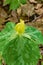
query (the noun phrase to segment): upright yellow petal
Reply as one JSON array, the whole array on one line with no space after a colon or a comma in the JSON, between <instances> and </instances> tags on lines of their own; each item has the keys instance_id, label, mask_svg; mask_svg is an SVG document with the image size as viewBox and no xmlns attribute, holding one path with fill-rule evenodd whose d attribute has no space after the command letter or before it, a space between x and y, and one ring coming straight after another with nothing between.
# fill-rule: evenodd
<instances>
[{"instance_id":1,"label":"upright yellow petal","mask_svg":"<svg viewBox=\"0 0 43 65\"><path fill-rule=\"evenodd\" d=\"M19 23L15 26L15 30L19 33L17 34L21 34L24 33L25 29L25 25L24 20L20 19L20 23Z\"/></svg>"}]
</instances>

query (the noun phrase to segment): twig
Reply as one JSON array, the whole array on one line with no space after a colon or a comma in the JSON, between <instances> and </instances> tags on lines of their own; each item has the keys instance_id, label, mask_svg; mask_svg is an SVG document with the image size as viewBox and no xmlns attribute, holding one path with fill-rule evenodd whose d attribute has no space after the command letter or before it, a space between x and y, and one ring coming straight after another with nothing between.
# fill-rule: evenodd
<instances>
[{"instance_id":1,"label":"twig","mask_svg":"<svg viewBox=\"0 0 43 65\"><path fill-rule=\"evenodd\" d=\"M34 22L40 18L43 17L43 12L41 15L35 18L32 22Z\"/></svg>"},{"instance_id":2,"label":"twig","mask_svg":"<svg viewBox=\"0 0 43 65\"><path fill-rule=\"evenodd\" d=\"M41 15L37 17L32 21L30 22L34 22L40 18L43 17L43 12ZM29 21L30 20L25 20L25 23L28 23Z\"/></svg>"}]
</instances>

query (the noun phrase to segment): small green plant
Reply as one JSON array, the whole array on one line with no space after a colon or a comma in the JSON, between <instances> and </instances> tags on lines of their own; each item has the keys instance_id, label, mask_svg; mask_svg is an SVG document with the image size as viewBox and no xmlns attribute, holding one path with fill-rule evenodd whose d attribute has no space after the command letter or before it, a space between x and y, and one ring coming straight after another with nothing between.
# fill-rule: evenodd
<instances>
[{"instance_id":1,"label":"small green plant","mask_svg":"<svg viewBox=\"0 0 43 65\"><path fill-rule=\"evenodd\" d=\"M5 5L9 4L10 6L10 10L14 10L18 8L21 4L25 4L26 2L26 0L5 0L3 4Z\"/></svg>"},{"instance_id":2,"label":"small green plant","mask_svg":"<svg viewBox=\"0 0 43 65\"><path fill-rule=\"evenodd\" d=\"M7 65L37 65L38 59L39 61L40 55L39 44L43 44L43 34L42 36L41 32L39 32L36 28L29 26L25 25L23 20L20 20L20 23L17 24L10 22L7 23L5 28L0 32L0 63L3 58L5 62ZM26 3L26 0L5 0L4 5L9 4L10 6L10 10L15 10L22 4ZM1 65L1 62L0 64Z\"/></svg>"},{"instance_id":3,"label":"small green plant","mask_svg":"<svg viewBox=\"0 0 43 65\"><path fill-rule=\"evenodd\" d=\"M3 61L5 61L7 65L37 65L38 61L40 57L40 55L39 44L43 44L43 34L42 36L41 32L39 32L36 28L29 26L25 25L23 20L20 20L20 23L17 24L10 22L7 23L5 28L0 32L0 60L3 59L5 60Z\"/></svg>"}]
</instances>

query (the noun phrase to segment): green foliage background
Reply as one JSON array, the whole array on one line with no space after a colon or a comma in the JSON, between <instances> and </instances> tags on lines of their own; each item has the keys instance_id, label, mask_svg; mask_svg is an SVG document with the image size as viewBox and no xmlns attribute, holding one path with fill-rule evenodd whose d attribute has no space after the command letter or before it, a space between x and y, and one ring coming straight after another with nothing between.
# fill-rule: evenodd
<instances>
[{"instance_id":1,"label":"green foliage background","mask_svg":"<svg viewBox=\"0 0 43 65\"><path fill-rule=\"evenodd\" d=\"M16 10L21 4L25 4L26 2L26 0L5 0L3 4L5 5L9 4L10 6L10 10Z\"/></svg>"}]
</instances>

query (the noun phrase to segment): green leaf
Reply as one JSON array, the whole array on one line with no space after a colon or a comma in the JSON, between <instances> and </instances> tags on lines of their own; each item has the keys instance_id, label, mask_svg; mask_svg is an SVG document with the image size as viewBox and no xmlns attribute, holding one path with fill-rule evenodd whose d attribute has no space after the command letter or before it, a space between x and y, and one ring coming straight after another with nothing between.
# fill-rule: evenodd
<instances>
[{"instance_id":1,"label":"green leaf","mask_svg":"<svg viewBox=\"0 0 43 65\"><path fill-rule=\"evenodd\" d=\"M34 65L35 64L36 65L40 56L39 49L37 45L35 43L28 39L24 37L18 37L14 39L8 43L5 47L3 51L3 55L2 55L7 64L8 65Z\"/></svg>"},{"instance_id":2,"label":"green leaf","mask_svg":"<svg viewBox=\"0 0 43 65\"><path fill-rule=\"evenodd\" d=\"M25 4L26 2L26 0L5 0L3 5L5 5L9 4L10 10L16 10L20 5L21 4Z\"/></svg>"},{"instance_id":3,"label":"green leaf","mask_svg":"<svg viewBox=\"0 0 43 65\"><path fill-rule=\"evenodd\" d=\"M29 34L33 40L37 41L37 44L43 44L43 36L41 32L42 31L40 31L35 28L31 26L27 26L25 32L28 36Z\"/></svg>"},{"instance_id":4,"label":"green leaf","mask_svg":"<svg viewBox=\"0 0 43 65\"><path fill-rule=\"evenodd\" d=\"M40 57L40 51L38 45L39 43L40 45L40 41L43 45L43 37L41 33L42 32L40 32L35 28L30 26L26 26L25 32L21 35L18 35L16 31L15 30L15 24L11 22L9 22L8 24L7 22L5 29L3 29L0 33L0 53L2 56L7 65L37 65L38 60Z\"/></svg>"},{"instance_id":5,"label":"green leaf","mask_svg":"<svg viewBox=\"0 0 43 65\"><path fill-rule=\"evenodd\" d=\"M20 0L21 3L24 4L26 3L26 0Z\"/></svg>"},{"instance_id":6,"label":"green leaf","mask_svg":"<svg viewBox=\"0 0 43 65\"><path fill-rule=\"evenodd\" d=\"M13 38L10 37L14 36L13 33L15 33L14 28L14 24L12 22L8 22L5 27L5 29L3 29L0 33L0 51L3 50L4 47L8 42L9 41Z\"/></svg>"},{"instance_id":7,"label":"green leaf","mask_svg":"<svg viewBox=\"0 0 43 65\"><path fill-rule=\"evenodd\" d=\"M10 6L10 10L16 10L20 5L18 0L12 0Z\"/></svg>"},{"instance_id":8,"label":"green leaf","mask_svg":"<svg viewBox=\"0 0 43 65\"><path fill-rule=\"evenodd\" d=\"M5 33L5 31L9 31L8 32L12 30L14 30L15 23L9 22L6 24L6 28L5 26L4 30L1 31Z\"/></svg>"}]
</instances>

